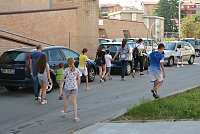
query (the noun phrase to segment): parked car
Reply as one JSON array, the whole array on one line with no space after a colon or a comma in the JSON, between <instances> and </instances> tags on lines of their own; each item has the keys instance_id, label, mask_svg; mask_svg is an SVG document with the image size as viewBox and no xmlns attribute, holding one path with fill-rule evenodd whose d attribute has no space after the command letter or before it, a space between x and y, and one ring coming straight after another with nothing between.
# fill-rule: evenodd
<instances>
[{"instance_id":1,"label":"parked car","mask_svg":"<svg viewBox=\"0 0 200 134\"><path fill-rule=\"evenodd\" d=\"M28 47L30 48L22 48L11 50L4 52L0 58L0 85L5 86L9 90L15 90L19 88L20 87L33 87L33 80L31 75L30 74L30 69L29 65L30 61L30 55L35 51L37 51L32 47ZM47 61L50 67L50 71L52 82L52 84L48 86L47 92L51 92L53 87L56 83L56 72L59 68L59 63L62 62L65 64L65 68L68 67L67 58L71 57L75 59L75 66L77 67L79 63L79 54L65 47L44 47L42 52L46 54L47 56ZM87 60L87 64L89 77L88 76L89 82L94 81L96 73L96 66L95 62L91 60Z\"/></svg>"},{"instance_id":2,"label":"parked car","mask_svg":"<svg viewBox=\"0 0 200 134\"><path fill-rule=\"evenodd\" d=\"M109 39L99 38L99 44L110 42L113 42L113 39Z\"/></svg>"},{"instance_id":3,"label":"parked car","mask_svg":"<svg viewBox=\"0 0 200 134\"><path fill-rule=\"evenodd\" d=\"M108 42L110 43L105 43L101 44L107 49L105 50L109 49L110 51L111 56L112 56L113 58L116 53L118 49L122 44L122 42ZM121 69L121 64L119 54L115 59L115 60L111 62L112 70L112 72L119 72ZM131 73L132 68L133 70L134 64L134 60L132 57L128 63L127 69L126 71L126 75L130 75ZM148 62L149 62L147 55L147 54L144 53L145 56L144 61L144 69L147 70L148 68L148 64L149 66ZM127 43L128 46L132 48L133 48L134 43Z\"/></svg>"},{"instance_id":4,"label":"parked car","mask_svg":"<svg viewBox=\"0 0 200 134\"><path fill-rule=\"evenodd\" d=\"M195 59L195 50L194 48L190 43L182 41L173 41L171 42L165 42L163 43L165 46L164 52L165 54L164 64L169 66L173 66L175 62L176 64L177 62L177 54L176 50L178 45L181 45L182 47L182 51L183 59L184 61L188 61L189 64L193 64Z\"/></svg>"},{"instance_id":5,"label":"parked car","mask_svg":"<svg viewBox=\"0 0 200 134\"><path fill-rule=\"evenodd\" d=\"M194 47L195 51L196 57L199 57L200 55L200 39L192 38L186 38L180 41L184 41L189 43Z\"/></svg>"}]
</instances>

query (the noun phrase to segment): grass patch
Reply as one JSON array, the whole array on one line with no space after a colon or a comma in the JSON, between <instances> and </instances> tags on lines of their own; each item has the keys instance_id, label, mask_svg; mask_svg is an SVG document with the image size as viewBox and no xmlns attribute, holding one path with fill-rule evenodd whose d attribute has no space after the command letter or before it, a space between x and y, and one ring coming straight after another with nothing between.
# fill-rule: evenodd
<instances>
[{"instance_id":1,"label":"grass patch","mask_svg":"<svg viewBox=\"0 0 200 134\"><path fill-rule=\"evenodd\" d=\"M192 89L185 92L174 95L169 97L163 98L160 99L155 101L149 100L143 101L142 104L134 106L135 107L128 108L126 113L112 120L113 121L135 120L152 120L171 119L177 120L180 119L192 119L196 120L200 119L200 86L196 88Z\"/></svg>"}]
</instances>

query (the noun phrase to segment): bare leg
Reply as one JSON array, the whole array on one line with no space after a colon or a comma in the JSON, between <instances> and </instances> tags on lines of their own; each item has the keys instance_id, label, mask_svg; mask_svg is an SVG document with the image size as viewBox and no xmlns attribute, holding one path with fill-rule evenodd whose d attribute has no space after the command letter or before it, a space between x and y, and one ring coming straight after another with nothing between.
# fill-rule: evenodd
<instances>
[{"instance_id":1,"label":"bare leg","mask_svg":"<svg viewBox=\"0 0 200 134\"><path fill-rule=\"evenodd\" d=\"M154 89L158 83L157 82L156 80L154 83Z\"/></svg>"},{"instance_id":2,"label":"bare leg","mask_svg":"<svg viewBox=\"0 0 200 134\"><path fill-rule=\"evenodd\" d=\"M85 76L86 80L86 89L89 90L90 89L88 85L88 76L89 75Z\"/></svg>"},{"instance_id":3,"label":"bare leg","mask_svg":"<svg viewBox=\"0 0 200 134\"><path fill-rule=\"evenodd\" d=\"M105 79L108 75L109 77L109 73L108 72L105 76Z\"/></svg>"},{"instance_id":4,"label":"bare leg","mask_svg":"<svg viewBox=\"0 0 200 134\"><path fill-rule=\"evenodd\" d=\"M158 83L157 84L155 87L156 89L156 96L157 94L157 89L164 83L162 82Z\"/></svg>"},{"instance_id":5,"label":"bare leg","mask_svg":"<svg viewBox=\"0 0 200 134\"><path fill-rule=\"evenodd\" d=\"M65 102L64 109L64 113L66 113L68 105L68 103L70 96L65 96Z\"/></svg>"},{"instance_id":6,"label":"bare leg","mask_svg":"<svg viewBox=\"0 0 200 134\"><path fill-rule=\"evenodd\" d=\"M182 66L183 64L183 57L182 59Z\"/></svg>"},{"instance_id":7,"label":"bare leg","mask_svg":"<svg viewBox=\"0 0 200 134\"><path fill-rule=\"evenodd\" d=\"M106 65L104 65L103 68L103 73L102 77L103 79L106 73Z\"/></svg>"},{"instance_id":8,"label":"bare leg","mask_svg":"<svg viewBox=\"0 0 200 134\"><path fill-rule=\"evenodd\" d=\"M43 84L42 97L42 101L44 101L46 97L46 92L48 84L49 83L44 83L46 84Z\"/></svg>"},{"instance_id":9,"label":"bare leg","mask_svg":"<svg viewBox=\"0 0 200 134\"><path fill-rule=\"evenodd\" d=\"M60 87L59 90L60 88L60 96L62 96L62 89L64 88Z\"/></svg>"},{"instance_id":10,"label":"bare leg","mask_svg":"<svg viewBox=\"0 0 200 134\"><path fill-rule=\"evenodd\" d=\"M179 57L177 61L177 67L179 64Z\"/></svg>"},{"instance_id":11,"label":"bare leg","mask_svg":"<svg viewBox=\"0 0 200 134\"><path fill-rule=\"evenodd\" d=\"M74 113L75 119L78 118L77 115L77 107L76 98L76 94L72 95L72 100Z\"/></svg>"},{"instance_id":12,"label":"bare leg","mask_svg":"<svg viewBox=\"0 0 200 134\"><path fill-rule=\"evenodd\" d=\"M102 78L102 68L103 67L99 66L99 77Z\"/></svg>"}]
</instances>

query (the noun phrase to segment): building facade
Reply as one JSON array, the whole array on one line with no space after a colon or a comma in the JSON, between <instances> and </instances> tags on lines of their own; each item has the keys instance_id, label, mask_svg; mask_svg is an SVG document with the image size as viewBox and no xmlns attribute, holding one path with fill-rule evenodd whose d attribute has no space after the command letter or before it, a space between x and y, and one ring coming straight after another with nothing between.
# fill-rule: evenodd
<instances>
[{"instance_id":1,"label":"building facade","mask_svg":"<svg viewBox=\"0 0 200 134\"><path fill-rule=\"evenodd\" d=\"M142 7L144 14L144 15L148 16L152 16L153 14L154 9L157 7L158 3L159 2L142 2Z\"/></svg>"},{"instance_id":2,"label":"building facade","mask_svg":"<svg viewBox=\"0 0 200 134\"><path fill-rule=\"evenodd\" d=\"M101 11L102 18L108 18L108 13L110 12L114 12L121 11L123 8L118 4L111 4L109 5L105 5L100 8L100 13Z\"/></svg>"}]
</instances>

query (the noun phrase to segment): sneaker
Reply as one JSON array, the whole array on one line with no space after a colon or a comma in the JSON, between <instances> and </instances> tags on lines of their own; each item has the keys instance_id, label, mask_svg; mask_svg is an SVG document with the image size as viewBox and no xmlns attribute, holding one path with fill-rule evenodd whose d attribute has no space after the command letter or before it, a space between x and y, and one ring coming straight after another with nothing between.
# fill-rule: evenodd
<instances>
[{"instance_id":1,"label":"sneaker","mask_svg":"<svg viewBox=\"0 0 200 134\"><path fill-rule=\"evenodd\" d=\"M86 90L90 90L92 88L87 87Z\"/></svg>"},{"instance_id":2,"label":"sneaker","mask_svg":"<svg viewBox=\"0 0 200 134\"><path fill-rule=\"evenodd\" d=\"M38 97L35 97L36 102L38 99Z\"/></svg>"},{"instance_id":3,"label":"sneaker","mask_svg":"<svg viewBox=\"0 0 200 134\"><path fill-rule=\"evenodd\" d=\"M181 67L184 67L184 65L181 65Z\"/></svg>"},{"instance_id":4,"label":"sneaker","mask_svg":"<svg viewBox=\"0 0 200 134\"><path fill-rule=\"evenodd\" d=\"M45 100L41 102L42 105L47 104L47 100Z\"/></svg>"},{"instance_id":5,"label":"sneaker","mask_svg":"<svg viewBox=\"0 0 200 134\"><path fill-rule=\"evenodd\" d=\"M178 68L181 66L177 65Z\"/></svg>"},{"instance_id":6,"label":"sneaker","mask_svg":"<svg viewBox=\"0 0 200 134\"><path fill-rule=\"evenodd\" d=\"M125 81L125 79L123 78L121 78L121 81Z\"/></svg>"},{"instance_id":7,"label":"sneaker","mask_svg":"<svg viewBox=\"0 0 200 134\"><path fill-rule=\"evenodd\" d=\"M157 96L156 94L155 99L159 99L160 98L158 94Z\"/></svg>"},{"instance_id":8,"label":"sneaker","mask_svg":"<svg viewBox=\"0 0 200 134\"><path fill-rule=\"evenodd\" d=\"M105 81L101 78L100 77L100 82L104 82Z\"/></svg>"},{"instance_id":9,"label":"sneaker","mask_svg":"<svg viewBox=\"0 0 200 134\"><path fill-rule=\"evenodd\" d=\"M103 81L106 82L106 78L105 77L101 79L105 80Z\"/></svg>"},{"instance_id":10,"label":"sneaker","mask_svg":"<svg viewBox=\"0 0 200 134\"><path fill-rule=\"evenodd\" d=\"M38 97L38 102L41 102L41 97Z\"/></svg>"},{"instance_id":11,"label":"sneaker","mask_svg":"<svg viewBox=\"0 0 200 134\"><path fill-rule=\"evenodd\" d=\"M59 100L63 100L63 97L61 96L59 96Z\"/></svg>"},{"instance_id":12,"label":"sneaker","mask_svg":"<svg viewBox=\"0 0 200 134\"><path fill-rule=\"evenodd\" d=\"M135 72L132 72L132 77L135 77Z\"/></svg>"},{"instance_id":13,"label":"sneaker","mask_svg":"<svg viewBox=\"0 0 200 134\"><path fill-rule=\"evenodd\" d=\"M109 80L112 80L112 78L109 78Z\"/></svg>"},{"instance_id":14,"label":"sneaker","mask_svg":"<svg viewBox=\"0 0 200 134\"><path fill-rule=\"evenodd\" d=\"M152 88L154 89L150 91L154 94L153 95L154 99L156 96L156 88Z\"/></svg>"}]
</instances>

